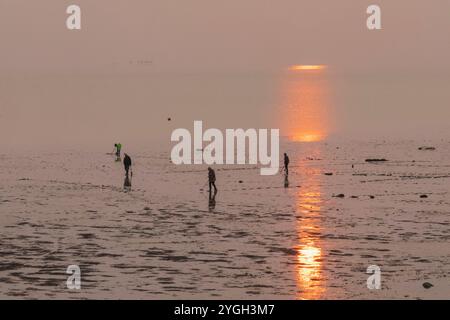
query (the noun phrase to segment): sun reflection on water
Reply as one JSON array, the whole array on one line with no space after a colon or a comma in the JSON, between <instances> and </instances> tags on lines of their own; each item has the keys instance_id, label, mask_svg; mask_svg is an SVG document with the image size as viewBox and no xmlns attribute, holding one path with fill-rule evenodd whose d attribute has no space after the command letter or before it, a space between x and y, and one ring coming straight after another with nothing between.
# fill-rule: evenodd
<instances>
[{"instance_id":1,"label":"sun reflection on water","mask_svg":"<svg viewBox=\"0 0 450 320\"><path fill-rule=\"evenodd\" d=\"M301 172L302 186L297 195L297 210L301 218L298 222L297 227L299 242L297 252L297 281L298 293L297 298L302 299L320 299L324 294L326 289L324 284L322 252L321 242L319 237L322 230L320 222L321 214L321 196L319 175L304 168Z\"/></svg>"},{"instance_id":2,"label":"sun reflection on water","mask_svg":"<svg viewBox=\"0 0 450 320\"><path fill-rule=\"evenodd\" d=\"M319 158L321 153L321 144L312 142L319 142L327 139L333 127L333 114L329 96L330 92L327 79L327 68L323 65L299 65L290 67L285 76L281 90L281 100L279 112L280 129L281 135L286 137L292 142L307 142L307 144L300 146L303 151L307 150L308 156L314 155ZM298 241L296 248L296 271L297 299L322 299L326 293L326 279L324 275L324 250L321 236L323 232L322 219L322 174L320 168L314 167L314 163L307 163L300 161L294 169L295 179L299 179L301 186L295 194L296 209L298 218L296 229Z\"/></svg>"}]
</instances>

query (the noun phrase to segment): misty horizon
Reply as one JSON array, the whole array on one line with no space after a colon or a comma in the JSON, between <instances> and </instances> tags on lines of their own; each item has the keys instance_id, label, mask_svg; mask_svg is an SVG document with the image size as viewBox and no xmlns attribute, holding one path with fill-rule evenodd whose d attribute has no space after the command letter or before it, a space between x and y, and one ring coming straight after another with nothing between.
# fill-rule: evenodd
<instances>
[{"instance_id":1,"label":"misty horizon","mask_svg":"<svg viewBox=\"0 0 450 320\"><path fill-rule=\"evenodd\" d=\"M448 84L450 80L450 44L446 39L450 23L445 12L450 12L450 3L442 1L432 6L420 1L377 1L382 11L382 30L369 31L366 27L366 9L370 2L352 1L301 1L285 0L275 5L267 1L223 2L213 4L205 0L182 3L171 1L136 1L132 5L119 1L76 1L82 10L82 30L70 31L65 28L66 8L71 1L48 1L31 3L20 0L3 3L0 15L0 35L3 41L0 57L0 134L6 138L3 144L15 148L76 145L80 148L105 145L120 141L127 143L170 143L170 132L177 128L190 128L194 120L202 120L210 126L220 128L280 128L280 136L299 136L299 130L310 131L302 136L322 135L322 139L337 138L447 139L450 135L447 120L450 116ZM326 65L326 70L306 71L290 70L294 65ZM316 88L308 94L306 88ZM316 134L319 129L327 134Z\"/></svg>"}]
</instances>

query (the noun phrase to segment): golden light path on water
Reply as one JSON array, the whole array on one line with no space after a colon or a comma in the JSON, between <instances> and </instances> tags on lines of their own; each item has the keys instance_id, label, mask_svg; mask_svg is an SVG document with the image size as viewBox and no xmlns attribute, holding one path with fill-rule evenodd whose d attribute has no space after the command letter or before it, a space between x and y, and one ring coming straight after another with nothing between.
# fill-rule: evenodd
<instances>
[{"instance_id":1,"label":"golden light path on water","mask_svg":"<svg viewBox=\"0 0 450 320\"><path fill-rule=\"evenodd\" d=\"M282 135L295 142L318 142L327 138L331 129L331 110L329 100L329 90L326 75L327 65L295 65L289 67L283 82L282 93L282 103L280 112L281 118L280 130ZM298 217L297 230L299 242L297 246L296 267L297 299L321 299L325 294L326 289L323 268L323 250L320 237L322 230L321 222L322 213L321 209L322 205L321 174L320 169L315 167L310 163L299 163L295 173L301 182L301 187L296 194L296 208ZM308 145L308 149L317 157L320 157L320 145Z\"/></svg>"},{"instance_id":2,"label":"golden light path on water","mask_svg":"<svg viewBox=\"0 0 450 320\"><path fill-rule=\"evenodd\" d=\"M322 230L320 223L321 213L321 194L319 178L320 174L314 174L313 168L301 168L300 176L302 181L302 185L297 194L296 205L297 211L301 218L297 221L297 229L299 241L297 253L297 281L298 293L297 298L302 299L320 299L324 294L326 290L323 273L322 249L319 236Z\"/></svg>"}]
</instances>

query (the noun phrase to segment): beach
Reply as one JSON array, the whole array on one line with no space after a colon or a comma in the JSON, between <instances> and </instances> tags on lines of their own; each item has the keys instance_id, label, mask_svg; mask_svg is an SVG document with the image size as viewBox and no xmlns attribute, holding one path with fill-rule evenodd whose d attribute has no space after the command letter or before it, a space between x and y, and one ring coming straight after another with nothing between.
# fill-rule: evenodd
<instances>
[{"instance_id":1,"label":"beach","mask_svg":"<svg viewBox=\"0 0 450 320\"><path fill-rule=\"evenodd\" d=\"M104 152L79 149L47 152L0 152L0 225L2 232L0 251L0 299L32 298L89 299L358 299L447 299L450 294L450 176L450 141L386 140L352 141L303 143L283 141L280 152L288 151L291 161L287 188L284 175L260 176L259 167L251 165L215 166L218 192L214 206L208 200L206 165L175 165L170 162L170 152L149 147L129 154L133 160L132 191L123 192L124 173L123 165ZM81 270L81 290L69 290L66 286L68 265L78 265ZM380 266L381 273L381 290L368 290L366 269L372 265ZM418 150L423 146L433 146L435 150ZM422 285L427 282L433 285L429 290ZM366 159L387 159L368 163Z\"/></svg>"}]
</instances>

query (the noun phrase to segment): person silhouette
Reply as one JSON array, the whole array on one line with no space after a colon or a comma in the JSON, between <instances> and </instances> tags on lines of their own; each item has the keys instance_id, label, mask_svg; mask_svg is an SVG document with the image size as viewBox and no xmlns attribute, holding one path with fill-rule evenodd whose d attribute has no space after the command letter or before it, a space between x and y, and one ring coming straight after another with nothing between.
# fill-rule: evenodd
<instances>
[{"instance_id":1,"label":"person silhouette","mask_svg":"<svg viewBox=\"0 0 450 320\"><path fill-rule=\"evenodd\" d=\"M131 158L130 158L128 154L125 153L124 155L124 159L123 161L126 174L126 177L128 177L130 168L132 164Z\"/></svg>"},{"instance_id":2,"label":"person silhouette","mask_svg":"<svg viewBox=\"0 0 450 320\"><path fill-rule=\"evenodd\" d=\"M289 162L289 158L287 154L288 153L284 153L284 166L286 175L290 174L289 173L289 168L288 170Z\"/></svg>"},{"instance_id":3,"label":"person silhouette","mask_svg":"<svg viewBox=\"0 0 450 320\"><path fill-rule=\"evenodd\" d=\"M211 188L213 185L214 189L214 197L217 193L217 188L215 184L216 180L216 178L215 171L210 167L208 167L208 172L209 190L210 195L211 193Z\"/></svg>"}]
</instances>

